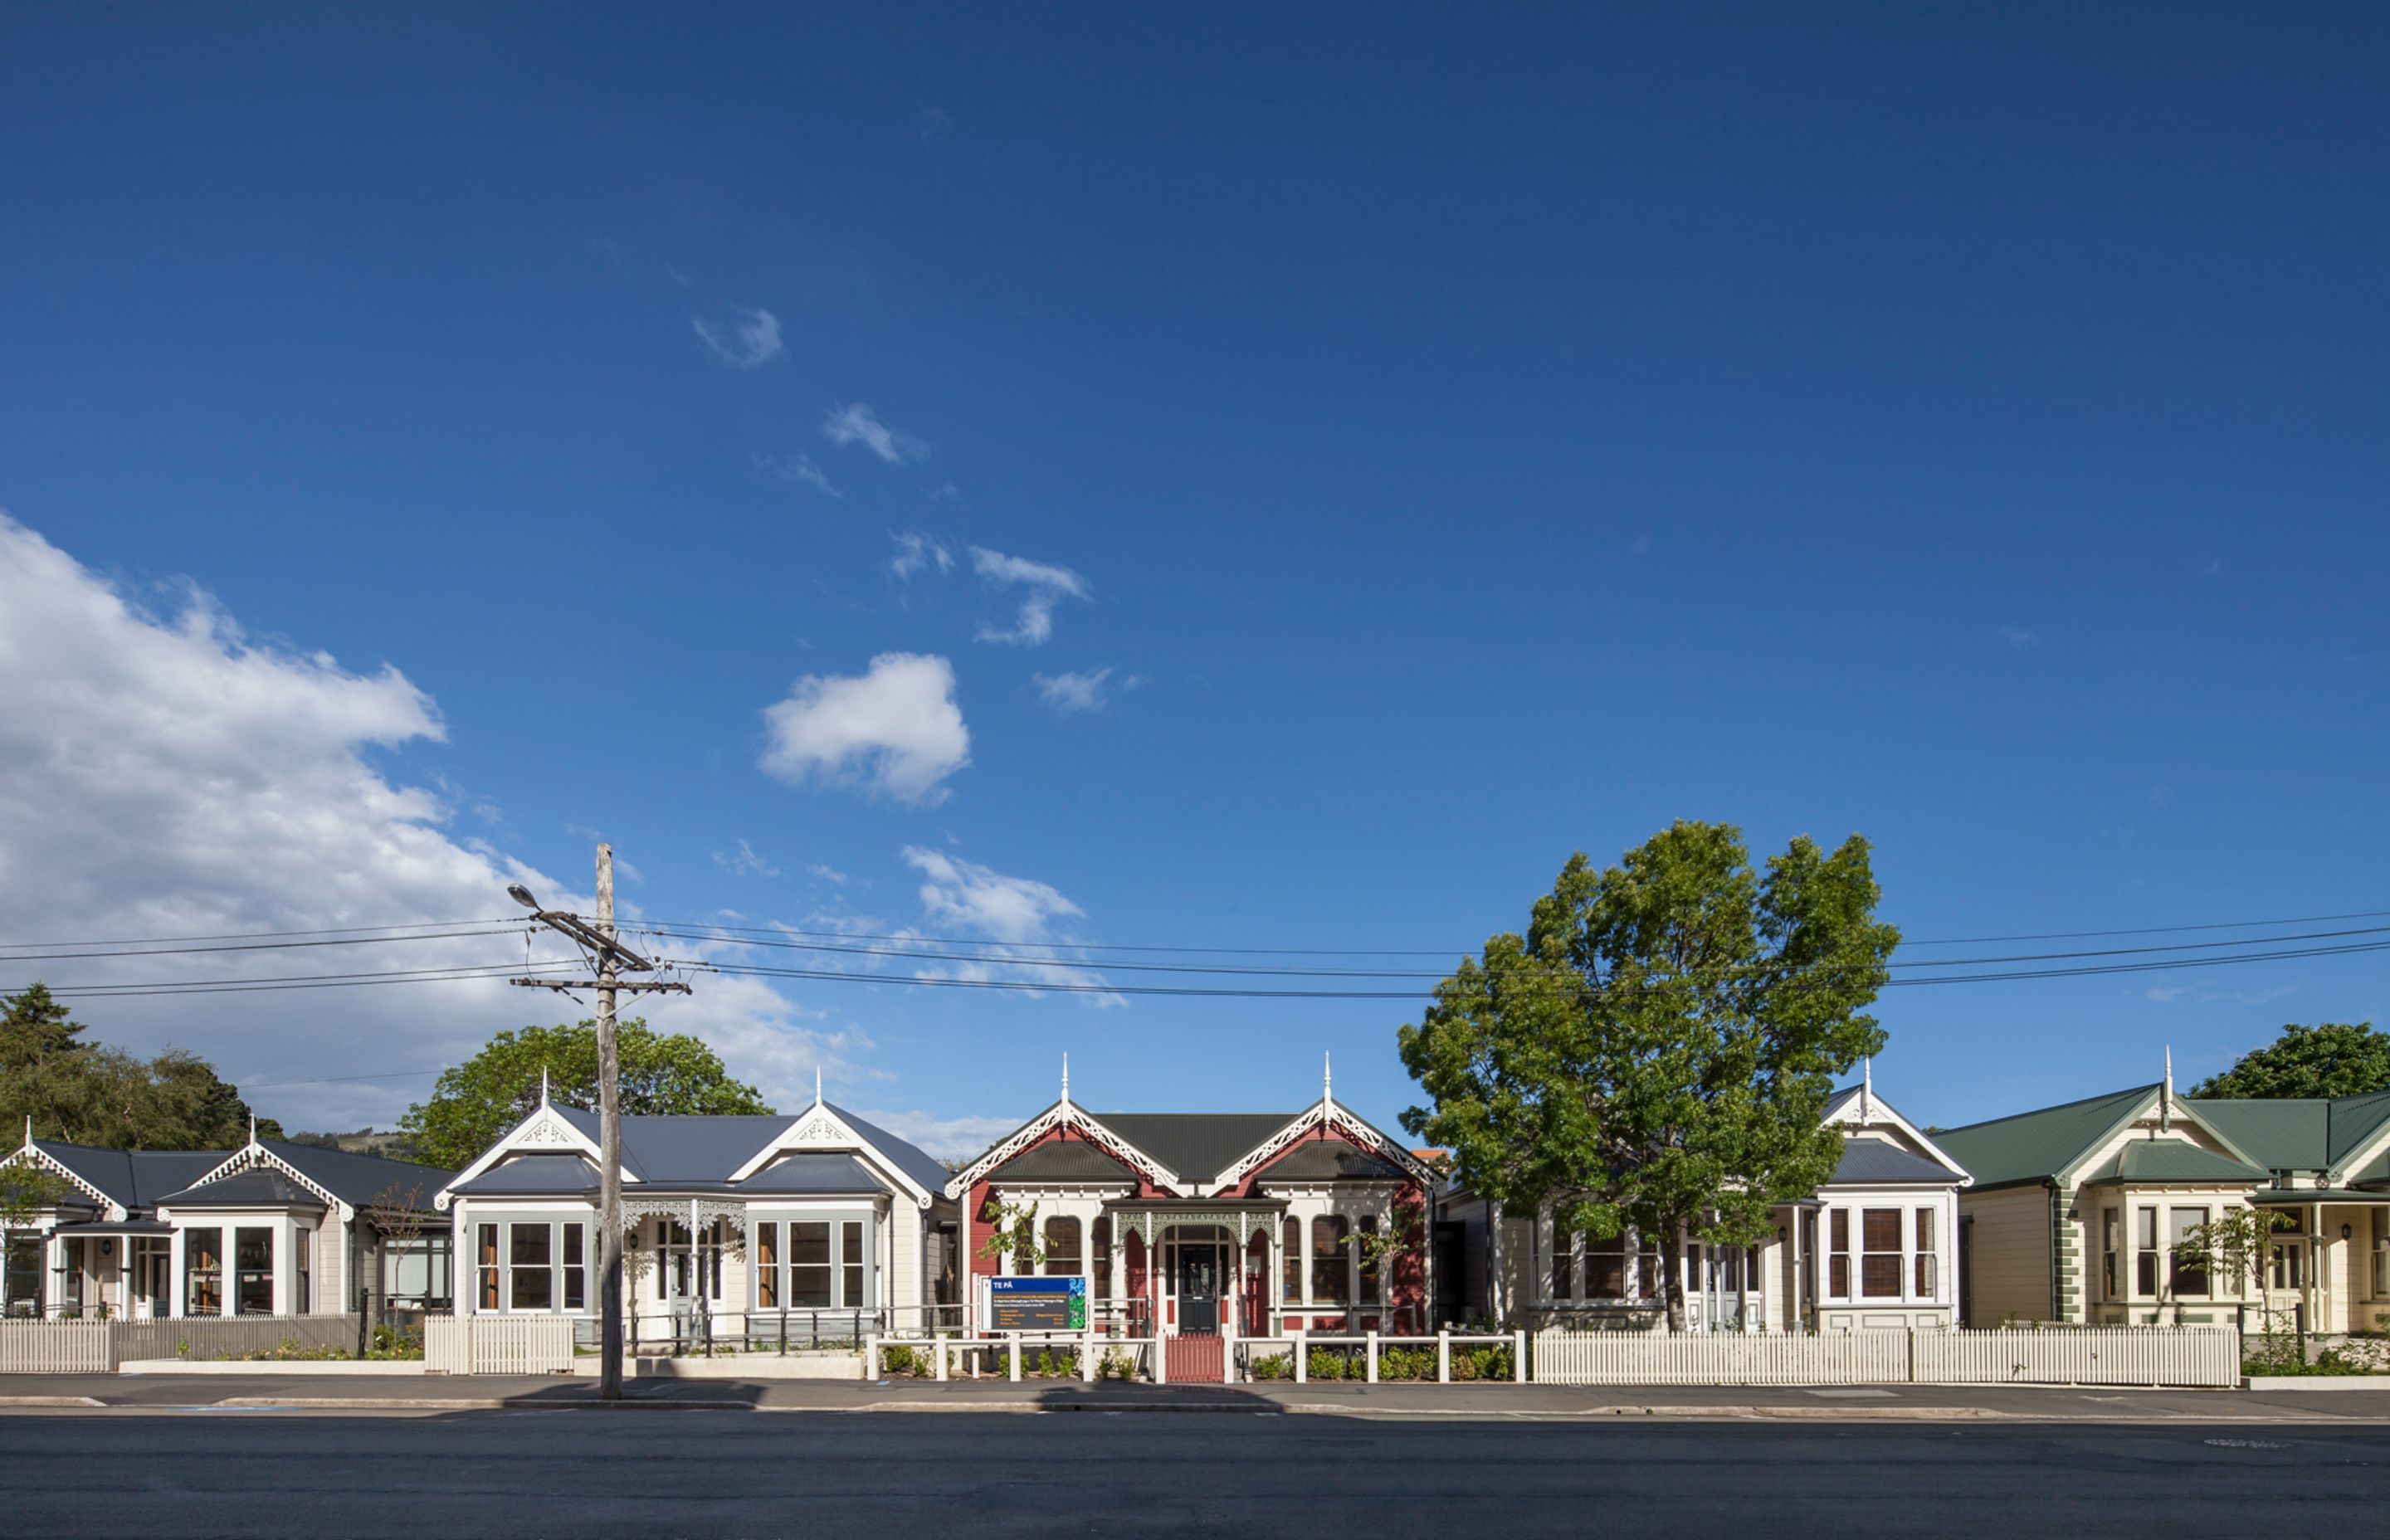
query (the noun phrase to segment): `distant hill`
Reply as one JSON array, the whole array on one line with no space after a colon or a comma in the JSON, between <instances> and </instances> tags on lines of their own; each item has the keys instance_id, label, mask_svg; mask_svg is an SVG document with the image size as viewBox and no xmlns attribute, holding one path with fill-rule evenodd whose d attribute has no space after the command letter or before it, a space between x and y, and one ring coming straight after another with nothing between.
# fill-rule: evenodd
<instances>
[{"instance_id":1,"label":"distant hill","mask_svg":"<svg viewBox=\"0 0 2390 1540\"><path fill-rule=\"evenodd\" d=\"M412 1160L416 1158L413 1148L405 1135L396 1131L380 1131L368 1128L348 1133L297 1133L288 1136L288 1142L296 1144L397 1160Z\"/></svg>"}]
</instances>

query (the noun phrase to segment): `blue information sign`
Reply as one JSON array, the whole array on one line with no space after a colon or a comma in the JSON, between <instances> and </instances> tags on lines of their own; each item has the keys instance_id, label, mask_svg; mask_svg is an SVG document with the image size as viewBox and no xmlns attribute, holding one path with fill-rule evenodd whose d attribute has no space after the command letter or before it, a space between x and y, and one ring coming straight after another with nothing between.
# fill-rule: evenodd
<instances>
[{"instance_id":1,"label":"blue information sign","mask_svg":"<svg viewBox=\"0 0 2390 1540\"><path fill-rule=\"evenodd\" d=\"M1087 1326L1087 1280L1083 1277L999 1277L989 1278L989 1329L995 1331L1085 1331Z\"/></svg>"}]
</instances>

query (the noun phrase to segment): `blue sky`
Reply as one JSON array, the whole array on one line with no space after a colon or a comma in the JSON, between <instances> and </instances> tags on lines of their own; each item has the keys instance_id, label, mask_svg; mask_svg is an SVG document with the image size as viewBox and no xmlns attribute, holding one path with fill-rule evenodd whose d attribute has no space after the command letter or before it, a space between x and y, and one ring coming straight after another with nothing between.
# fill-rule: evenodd
<instances>
[{"instance_id":1,"label":"blue sky","mask_svg":"<svg viewBox=\"0 0 2390 1540\"><path fill-rule=\"evenodd\" d=\"M1898 7L1486 14L1401 6L1128 15L1112 8L648 12L616 8L64 10L18 16L0 78L9 239L0 243L0 494L25 596L111 596L143 609L74 631L75 691L24 645L0 653L18 759L84 746L0 802L11 937L181 933L111 926L458 918L498 868L586 892L591 829L635 868L623 896L647 917L1111 943L1467 949L1517 924L1572 849L1608 860L1677 816L1734 820L1760 845L1868 834L1894 920L1918 940L2384 910L2384 605L2390 26L2377 8L2038 7L1973 17ZM1410 1098L1392 1042L1401 1002L1080 998L795 981L673 1008L785 1097L828 1060L836 1095L957 1142L1043 1103L1066 1047L1080 1097L1100 1107L1296 1107L1333 1050L1340 1094L1387 1121ZM1882 1086L1916 1116L1948 1124L2154 1077L2165 1044L2187 1077L2219 1067L2283 1021L2390 1016L2390 966L2369 956L1886 995ZM419 987L93 1004L101 1035L199 1047L297 1122L386 1120L427 1080L331 1078L420 1069L540 1008L499 989ZM110 730L256 676L277 669L261 727L140 738L141 775L111 781ZM378 819L440 871L377 910ZM233 804L276 853L202 838L142 865ZM61 897L41 879L87 863L114 875Z\"/></svg>"}]
</instances>

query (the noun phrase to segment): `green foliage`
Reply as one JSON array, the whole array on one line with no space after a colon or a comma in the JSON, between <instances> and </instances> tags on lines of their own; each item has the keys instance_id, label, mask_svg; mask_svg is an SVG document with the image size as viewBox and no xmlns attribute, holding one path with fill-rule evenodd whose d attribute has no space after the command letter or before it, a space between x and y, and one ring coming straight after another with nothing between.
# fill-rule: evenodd
<instances>
[{"instance_id":1,"label":"green foliage","mask_svg":"<svg viewBox=\"0 0 2390 1540\"><path fill-rule=\"evenodd\" d=\"M2183 1265L2217 1269L2222 1277L2215 1281L2229 1285L2233 1295L2254 1293L2261 1302L2266 1298L2265 1278L2275 1248L2272 1238L2274 1232L2296 1223L2291 1213L2273 1209L2246 1207L2227 1209L2213 1219L2191 1228L2171 1248L2172 1256ZM2267 1331L2275 1329L2275 1312L2261 1307Z\"/></svg>"},{"instance_id":2,"label":"green foliage","mask_svg":"<svg viewBox=\"0 0 2390 1540\"><path fill-rule=\"evenodd\" d=\"M1820 1123L1835 1080L1886 1040L1866 1009L1884 982L1898 931L1873 917L1880 899L1865 839L1854 835L1830 854L1805 836L1754 872L1740 831L1729 825L1678 822L1600 873L1579 853L1534 907L1526 935L1498 934L1440 985L1420 1025L1400 1029L1401 1057L1432 1102L1404 1113L1405 1127L1449 1149L1459 1183L1517 1213L1554 1204L1560 1227L1612 1238L1631 1226L1659 1244L1671 1325L1684 1326L1678 1230L1715 1244L1753 1244L1773 1230L1772 1206L1806 1196L1832 1174L1842 1152L1839 1134Z\"/></svg>"},{"instance_id":3,"label":"green foliage","mask_svg":"<svg viewBox=\"0 0 2390 1540\"><path fill-rule=\"evenodd\" d=\"M22 1164L0 1166L0 1226L24 1224L39 1212L53 1207L72 1191L70 1184L53 1173Z\"/></svg>"},{"instance_id":4,"label":"green foliage","mask_svg":"<svg viewBox=\"0 0 2390 1540\"><path fill-rule=\"evenodd\" d=\"M286 1339L272 1347L243 1354L230 1354L223 1355L225 1361L295 1362L349 1360L353 1356L348 1350L336 1345L303 1345L293 1339Z\"/></svg>"},{"instance_id":5,"label":"green foliage","mask_svg":"<svg viewBox=\"0 0 2390 1540\"><path fill-rule=\"evenodd\" d=\"M1381 1380L1434 1380L1437 1370L1437 1354L1434 1348L1409 1348L1399 1346L1390 1346L1380 1349L1379 1376Z\"/></svg>"},{"instance_id":6,"label":"green foliage","mask_svg":"<svg viewBox=\"0 0 2390 1540\"><path fill-rule=\"evenodd\" d=\"M591 1110L598 1105L598 1049L595 1020L572 1025L535 1026L500 1032L473 1058L443 1072L428 1102L411 1106L399 1125L423 1161L454 1170L467 1165L537 1107L543 1072L546 1073L553 1101ZM769 1114L772 1110L753 1087L732 1079L713 1050L695 1035L655 1033L638 1018L617 1024L621 1110L626 1115L688 1114Z\"/></svg>"},{"instance_id":7,"label":"green foliage","mask_svg":"<svg viewBox=\"0 0 2390 1540\"><path fill-rule=\"evenodd\" d=\"M974 1254L981 1260L999 1259L1009 1254L1013 1260L1017 1275L1027 1276L1043 1267L1046 1260L1041 1230L1035 1222L1039 1205L1035 1200L1021 1206L990 1196L978 1216L990 1229Z\"/></svg>"},{"instance_id":8,"label":"green foliage","mask_svg":"<svg viewBox=\"0 0 2390 1540\"><path fill-rule=\"evenodd\" d=\"M403 1328L379 1324L373 1328L370 1345L366 1356L374 1360L421 1360L425 1355L422 1329L420 1326Z\"/></svg>"},{"instance_id":9,"label":"green foliage","mask_svg":"<svg viewBox=\"0 0 2390 1540\"><path fill-rule=\"evenodd\" d=\"M1266 1381L1291 1380L1292 1369L1291 1355L1288 1353L1278 1353L1254 1359L1250 1366L1253 1380Z\"/></svg>"},{"instance_id":10,"label":"green foliage","mask_svg":"<svg viewBox=\"0 0 2390 1540\"><path fill-rule=\"evenodd\" d=\"M882 1373L888 1376L918 1374L926 1364L926 1360L918 1355L914 1348L904 1345L888 1345L881 1350Z\"/></svg>"},{"instance_id":11,"label":"green foliage","mask_svg":"<svg viewBox=\"0 0 2390 1540\"><path fill-rule=\"evenodd\" d=\"M2190 1094L2198 1097L2272 1099L2281 1098L2332 1098L2390 1090L2390 1035L2367 1023L2285 1024L2276 1042L2243 1055L2230 1069L2196 1085Z\"/></svg>"},{"instance_id":12,"label":"green foliage","mask_svg":"<svg viewBox=\"0 0 2390 1540\"><path fill-rule=\"evenodd\" d=\"M1130 1380L1135 1372L1134 1363L1124 1351L1117 1348L1108 1349L1099 1362L1099 1373L1104 1379Z\"/></svg>"},{"instance_id":13,"label":"green foliage","mask_svg":"<svg viewBox=\"0 0 2390 1540\"><path fill-rule=\"evenodd\" d=\"M1305 1363L1307 1380L1315 1381L1328 1381L1340 1380L1346 1377L1348 1364L1345 1354L1330 1348L1315 1346L1308 1349Z\"/></svg>"},{"instance_id":14,"label":"green foliage","mask_svg":"<svg viewBox=\"0 0 2390 1540\"><path fill-rule=\"evenodd\" d=\"M86 1029L38 982L7 1000L0 1013L0 1128L20 1128L30 1115L37 1136L107 1148L177 1150L232 1149L247 1142L251 1110L206 1059L172 1047L150 1060L82 1038ZM260 1118L256 1125L260 1136L278 1139L283 1132L274 1120Z\"/></svg>"}]
</instances>

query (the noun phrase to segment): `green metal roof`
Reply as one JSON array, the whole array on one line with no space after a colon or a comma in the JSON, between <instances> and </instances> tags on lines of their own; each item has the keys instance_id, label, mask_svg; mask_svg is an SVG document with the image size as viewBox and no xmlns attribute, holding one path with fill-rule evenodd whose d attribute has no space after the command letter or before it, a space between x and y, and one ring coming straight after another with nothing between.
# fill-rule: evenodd
<instances>
[{"instance_id":1,"label":"green metal roof","mask_svg":"<svg viewBox=\"0 0 2390 1540\"><path fill-rule=\"evenodd\" d=\"M2292 1206L2306 1203L2362 1204L2371 1206L2390 1205L2390 1193L2344 1188L2323 1189L2263 1187L2252 1191L2251 1201L2265 1206Z\"/></svg>"},{"instance_id":2,"label":"green metal roof","mask_svg":"<svg viewBox=\"0 0 2390 1540\"><path fill-rule=\"evenodd\" d=\"M2321 1170L2328 1164L2330 1103L2321 1100L2191 1098L2185 1105L2257 1163L2270 1170Z\"/></svg>"},{"instance_id":3,"label":"green metal roof","mask_svg":"<svg viewBox=\"0 0 2390 1540\"><path fill-rule=\"evenodd\" d=\"M2183 1140L2171 1138L2137 1138L2125 1145L2118 1153L2084 1180L2088 1186L2112 1183L2153 1184L2186 1182L2263 1182L2269 1176L2266 1170Z\"/></svg>"},{"instance_id":4,"label":"green metal roof","mask_svg":"<svg viewBox=\"0 0 2390 1540\"><path fill-rule=\"evenodd\" d=\"M2390 1123L2390 1091L2364 1096L2340 1098L2331 1103L2329 1159L2337 1165L2380 1132L2385 1123Z\"/></svg>"},{"instance_id":5,"label":"green metal roof","mask_svg":"<svg viewBox=\"0 0 2390 1540\"><path fill-rule=\"evenodd\" d=\"M2161 1088L2155 1084L1934 1134L1934 1142L1973 1176L1978 1188L2049 1178L2072 1164L2154 1096Z\"/></svg>"},{"instance_id":6,"label":"green metal roof","mask_svg":"<svg viewBox=\"0 0 2390 1540\"><path fill-rule=\"evenodd\" d=\"M1187 1181L1206 1182L1293 1121L1294 1112L1256 1113L1097 1113L1097 1120Z\"/></svg>"}]
</instances>

